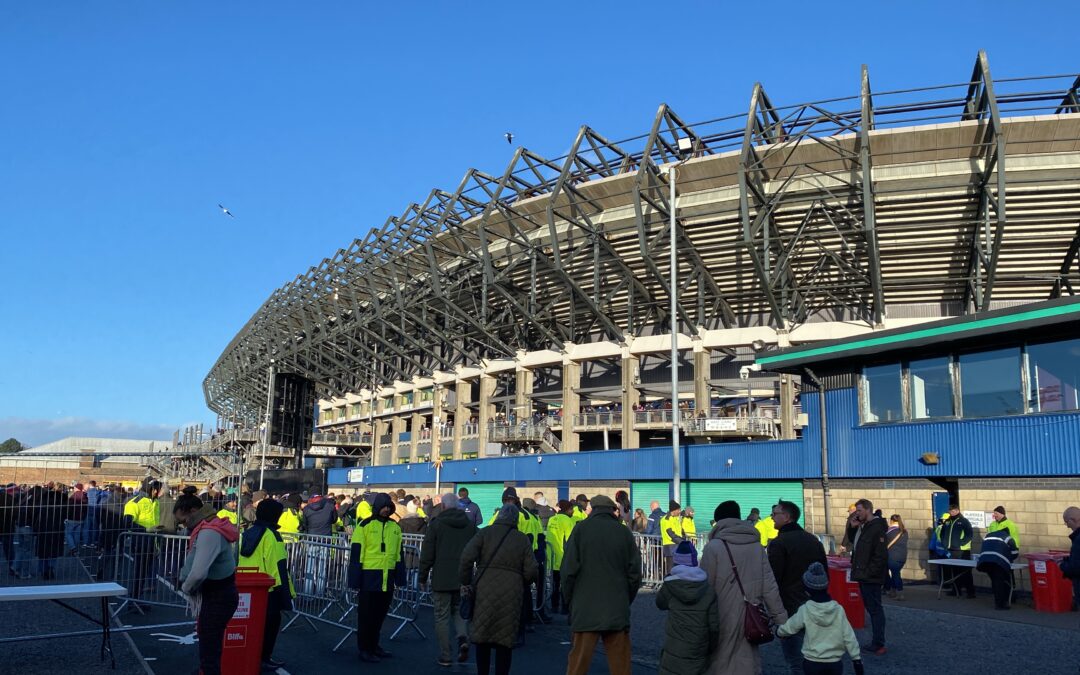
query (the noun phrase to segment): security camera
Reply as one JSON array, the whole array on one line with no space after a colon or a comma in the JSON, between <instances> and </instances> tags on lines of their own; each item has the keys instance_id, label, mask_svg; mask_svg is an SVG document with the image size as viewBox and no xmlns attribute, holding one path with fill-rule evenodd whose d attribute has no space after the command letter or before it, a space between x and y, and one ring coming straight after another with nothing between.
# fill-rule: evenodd
<instances>
[{"instance_id":1,"label":"security camera","mask_svg":"<svg viewBox=\"0 0 1080 675\"><path fill-rule=\"evenodd\" d=\"M733 464L733 460L732 458L728 458L726 461L726 465L730 468Z\"/></svg>"}]
</instances>

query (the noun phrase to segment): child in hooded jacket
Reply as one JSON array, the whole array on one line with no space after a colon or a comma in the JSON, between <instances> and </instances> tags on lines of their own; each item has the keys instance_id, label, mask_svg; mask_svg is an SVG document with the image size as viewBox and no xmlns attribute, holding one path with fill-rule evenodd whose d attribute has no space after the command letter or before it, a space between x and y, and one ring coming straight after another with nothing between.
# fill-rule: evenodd
<instances>
[{"instance_id":1,"label":"child in hooded jacket","mask_svg":"<svg viewBox=\"0 0 1080 675\"><path fill-rule=\"evenodd\" d=\"M685 540L676 547L673 556L673 567L656 596L656 607L669 612L665 628L665 640L660 659L659 675L700 675L708 670L710 663L710 655L716 648L719 641L719 619L716 594L707 579L706 573L698 567L697 553L692 543Z\"/></svg>"},{"instance_id":2,"label":"child in hooded jacket","mask_svg":"<svg viewBox=\"0 0 1080 675\"><path fill-rule=\"evenodd\" d=\"M803 670L806 675L843 675L842 657L846 651L851 657L856 675L863 675L864 671L858 642L855 634L841 606L828 595L828 576L822 564L814 561L803 575L803 581L810 598L776 632L781 637L790 637L805 630L802 650L803 658Z\"/></svg>"}]
</instances>

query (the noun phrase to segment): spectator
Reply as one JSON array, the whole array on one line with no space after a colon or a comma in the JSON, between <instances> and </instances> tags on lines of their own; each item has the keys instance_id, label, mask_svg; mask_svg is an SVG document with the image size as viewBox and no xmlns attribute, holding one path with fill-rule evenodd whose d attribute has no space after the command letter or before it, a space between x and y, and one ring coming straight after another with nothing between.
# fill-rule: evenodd
<instances>
[{"instance_id":1,"label":"spectator","mask_svg":"<svg viewBox=\"0 0 1080 675\"><path fill-rule=\"evenodd\" d=\"M562 592L570 612L570 628L572 632L572 647L568 658L567 675L585 675L588 671L597 642L602 641L607 655L608 669L612 675L627 675L631 674L630 608L641 582L641 557L632 535L616 518L614 500L599 494L592 501L592 514L583 522L578 523L568 539L562 564Z\"/></svg>"},{"instance_id":2,"label":"spectator","mask_svg":"<svg viewBox=\"0 0 1080 675\"><path fill-rule=\"evenodd\" d=\"M225 629L237 609L239 598L235 582L236 559L233 552L233 545L238 539L238 531L232 523L216 516L214 507L191 494L183 494L175 501L174 514L178 523L185 526L190 533L187 555L179 576L182 590L191 599L192 607L197 609L196 632L198 636L199 663L202 675L222 675L221 659Z\"/></svg>"},{"instance_id":3,"label":"spectator","mask_svg":"<svg viewBox=\"0 0 1080 675\"><path fill-rule=\"evenodd\" d=\"M459 499L449 492L441 497L441 510L438 516L434 517L426 531L420 557L419 578L422 584L427 582L429 572L434 608L435 630L439 645L438 665L445 667L451 666L452 650L448 624L452 621L457 642L457 662L465 662L468 657L468 636L466 622L460 615L460 586L458 582L458 574L464 549L477 533L477 527L465 512L459 508Z\"/></svg>"},{"instance_id":4,"label":"spectator","mask_svg":"<svg viewBox=\"0 0 1080 675\"><path fill-rule=\"evenodd\" d=\"M17 512L13 486L10 485L0 490L0 550L3 554L8 567L12 576L16 578L20 576L15 566L15 547L14 542Z\"/></svg>"},{"instance_id":5,"label":"spectator","mask_svg":"<svg viewBox=\"0 0 1080 675\"><path fill-rule=\"evenodd\" d=\"M512 503L505 503L496 515L494 523L478 532L467 544L462 554L459 572L462 593L469 592L470 584L476 583L473 616L470 628L470 639L476 646L477 675L488 675L494 651L495 675L509 674L512 661L512 650L519 633L521 621L521 607L525 601L524 591L536 576L536 562L528 535L518 531L520 509ZM474 563L476 567L475 577L473 573Z\"/></svg>"},{"instance_id":6,"label":"spectator","mask_svg":"<svg viewBox=\"0 0 1080 675\"><path fill-rule=\"evenodd\" d=\"M352 535L348 579L348 586L358 591L356 604L357 622L357 642L361 660L370 663L376 663L393 655L379 645L381 628L389 609L397 579L403 573L402 560L402 539L400 527L390 519L396 507L389 494L380 493L375 496L372 506L373 515L358 524Z\"/></svg>"},{"instance_id":7,"label":"spectator","mask_svg":"<svg viewBox=\"0 0 1080 675\"><path fill-rule=\"evenodd\" d=\"M653 500L650 504L650 514L648 517L648 523L645 534L652 536L660 536L660 522L666 514L660 508L658 500Z\"/></svg>"},{"instance_id":8,"label":"spectator","mask_svg":"<svg viewBox=\"0 0 1080 675\"><path fill-rule=\"evenodd\" d=\"M859 522L855 514L856 506L854 503L849 505L848 510L848 517L845 529L845 534L842 539L839 551L841 554L850 553L853 547L850 537L858 529Z\"/></svg>"},{"instance_id":9,"label":"spectator","mask_svg":"<svg viewBox=\"0 0 1080 675\"><path fill-rule=\"evenodd\" d=\"M743 675L762 672L758 647L745 640L743 631L744 598L754 604L763 604L774 623L783 623L787 617L765 550L760 546L760 536L752 524L741 519L741 509L735 501L725 501L718 505L714 512L715 523L701 559L701 565L717 595L717 606L720 622L720 634L717 650L712 654L711 675ZM734 572L737 565L739 578L737 583Z\"/></svg>"},{"instance_id":10,"label":"spectator","mask_svg":"<svg viewBox=\"0 0 1080 675\"><path fill-rule=\"evenodd\" d=\"M941 525L941 544L948 552L950 558L966 560L971 560L971 546L973 538L973 529L970 523L962 514L957 503L949 504L948 519ZM976 596L972 572L970 568L962 568L952 577L953 587L952 595L959 596L960 592L965 591L967 599L974 599Z\"/></svg>"},{"instance_id":11,"label":"spectator","mask_svg":"<svg viewBox=\"0 0 1080 675\"><path fill-rule=\"evenodd\" d=\"M76 483L73 490L67 498L68 506L64 524L65 534L65 542L69 555L75 556L85 537L85 524L88 508L88 499L82 483Z\"/></svg>"},{"instance_id":12,"label":"spectator","mask_svg":"<svg viewBox=\"0 0 1080 675\"><path fill-rule=\"evenodd\" d=\"M881 599L882 589L887 581L888 565L887 545L885 541L886 523L882 518L875 516L872 503L866 499L861 499L856 502L855 518L860 524L851 537L853 551L852 555L851 580L859 583L860 593L871 620L872 630L872 642L863 648L880 656L886 654L885 639L885 616Z\"/></svg>"},{"instance_id":13,"label":"spectator","mask_svg":"<svg viewBox=\"0 0 1080 675\"><path fill-rule=\"evenodd\" d=\"M824 565L819 562L812 562L802 577L809 598L786 623L779 627L777 635L783 639L791 639L800 633L804 634L801 650L803 660L799 671L811 675L842 675L844 671L841 659L846 650L852 660L856 675L862 675L864 671L857 639L842 607L830 597L827 590L829 581Z\"/></svg>"},{"instance_id":14,"label":"spectator","mask_svg":"<svg viewBox=\"0 0 1080 675\"><path fill-rule=\"evenodd\" d=\"M463 487L458 490L459 504L459 508L465 512L475 526L480 527L483 522L483 516L479 507L469 499L469 490Z\"/></svg>"},{"instance_id":15,"label":"spectator","mask_svg":"<svg viewBox=\"0 0 1080 675\"><path fill-rule=\"evenodd\" d=\"M757 507L753 507L750 511L747 521L755 525L761 520L760 511Z\"/></svg>"},{"instance_id":16,"label":"spectator","mask_svg":"<svg viewBox=\"0 0 1080 675\"><path fill-rule=\"evenodd\" d=\"M659 672L663 675L693 675L706 673L709 665L709 656L716 648L719 638L719 618L716 594L708 582L707 575L698 566L696 549L687 540L677 546L673 556L674 564L671 575L665 578L655 600L656 607L669 612L665 626L665 641L660 657Z\"/></svg>"},{"instance_id":17,"label":"spectator","mask_svg":"<svg viewBox=\"0 0 1080 675\"><path fill-rule=\"evenodd\" d=\"M770 543L767 549L768 560L778 587L782 603L789 617L793 616L809 598L803 576L812 564L819 563L824 567L827 563L824 547L817 538L803 529L798 523L802 510L793 502L781 500L772 510L771 516L778 527L778 534ZM802 637L797 633L781 639L780 644L791 674L801 675L803 671Z\"/></svg>"},{"instance_id":18,"label":"spectator","mask_svg":"<svg viewBox=\"0 0 1080 675\"><path fill-rule=\"evenodd\" d=\"M642 509L639 508L634 510L634 516L631 525L631 529L634 533L645 534L649 526L650 521Z\"/></svg>"},{"instance_id":19,"label":"spectator","mask_svg":"<svg viewBox=\"0 0 1080 675\"><path fill-rule=\"evenodd\" d=\"M977 569L985 573L990 577L996 610L1010 610L1012 587L1012 564L1016 559L1020 550L1006 528L1001 528L992 532L988 532L983 541L981 553L978 557Z\"/></svg>"},{"instance_id":20,"label":"spectator","mask_svg":"<svg viewBox=\"0 0 1080 675\"><path fill-rule=\"evenodd\" d=\"M1019 549L1020 543L1017 525L1007 517L1005 507L998 505L992 513L993 522L987 526L988 533L1004 529L1007 530L1012 540Z\"/></svg>"},{"instance_id":21,"label":"spectator","mask_svg":"<svg viewBox=\"0 0 1080 675\"><path fill-rule=\"evenodd\" d=\"M670 500L668 514L660 520L660 531L665 575L669 573L673 565L672 558L675 547L684 540L681 508L677 501Z\"/></svg>"},{"instance_id":22,"label":"spectator","mask_svg":"<svg viewBox=\"0 0 1080 675\"><path fill-rule=\"evenodd\" d=\"M628 493L624 490L618 490L615 495L615 502L618 509L618 517L620 521L629 526L632 516L632 511Z\"/></svg>"},{"instance_id":23,"label":"spectator","mask_svg":"<svg viewBox=\"0 0 1080 675\"><path fill-rule=\"evenodd\" d=\"M888 553L889 580L887 585L889 597L902 601L904 600L903 589L902 570L906 563L908 554L908 544L909 536L902 518L899 514L893 514L889 520L889 525L886 534L886 542Z\"/></svg>"},{"instance_id":24,"label":"spectator","mask_svg":"<svg viewBox=\"0 0 1080 675\"><path fill-rule=\"evenodd\" d=\"M28 502L32 515L31 521L36 541L36 553L40 563L39 569L44 580L55 580L55 560L64 555L65 535L65 521L68 510L68 503L63 493L54 489L34 488Z\"/></svg>"},{"instance_id":25,"label":"spectator","mask_svg":"<svg viewBox=\"0 0 1080 675\"><path fill-rule=\"evenodd\" d=\"M283 507L278 501L262 499L257 507L254 520L242 535L238 565L256 567L259 571L272 577L274 581L268 593L261 654L262 670L273 670L283 667L284 663L273 658L273 652L280 629L282 612L293 609L292 599L296 594L288 570L288 559L287 552L277 526Z\"/></svg>"},{"instance_id":26,"label":"spectator","mask_svg":"<svg viewBox=\"0 0 1080 675\"><path fill-rule=\"evenodd\" d=\"M333 499L327 499L320 495L313 495L303 509L301 518L303 526L302 531L308 534L324 536L330 536L333 532L333 527L338 518L336 503Z\"/></svg>"},{"instance_id":27,"label":"spectator","mask_svg":"<svg viewBox=\"0 0 1080 675\"><path fill-rule=\"evenodd\" d=\"M559 512L549 520L546 541L548 547L550 566L552 574L551 611L566 613L566 606L561 604L561 567L566 544L577 522L573 517L573 504L567 500L558 501Z\"/></svg>"},{"instance_id":28,"label":"spectator","mask_svg":"<svg viewBox=\"0 0 1080 675\"><path fill-rule=\"evenodd\" d=\"M1072 530L1069 536L1071 541L1070 555L1059 564L1064 577L1072 580L1074 595L1074 607L1080 605L1080 507L1072 506L1065 510L1063 516L1064 524Z\"/></svg>"},{"instance_id":29,"label":"spectator","mask_svg":"<svg viewBox=\"0 0 1080 675\"><path fill-rule=\"evenodd\" d=\"M403 534L422 534L426 531L427 525L427 520L419 515L419 500L410 495L405 498L405 512L398 522L398 524Z\"/></svg>"}]
</instances>

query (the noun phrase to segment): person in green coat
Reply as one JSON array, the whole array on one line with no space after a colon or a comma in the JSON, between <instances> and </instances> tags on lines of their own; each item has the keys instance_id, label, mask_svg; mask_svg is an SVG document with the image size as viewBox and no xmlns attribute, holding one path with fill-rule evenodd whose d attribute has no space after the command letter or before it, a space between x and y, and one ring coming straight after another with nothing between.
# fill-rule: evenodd
<instances>
[{"instance_id":1,"label":"person in green coat","mask_svg":"<svg viewBox=\"0 0 1080 675\"><path fill-rule=\"evenodd\" d=\"M561 568L566 543L578 521L574 519L574 506L569 500L559 500L558 505L559 511L549 519L547 529L546 541L548 545L549 559L549 566L552 571L552 584L551 607L552 612L566 611L565 605L560 609L561 591Z\"/></svg>"},{"instance_id":2,"label":"person in green coat","mask_svg":"<svg viewBox=\"0 0 1080 675\"><path fill-rule=\"evenodd\" d=\"M717 647L719 640L719 617L716 594L709 582L706 573L698 567L697 551L689 541L684 541L677 546L673 556L674 567L656 595L655 603L658 608L669 612L665 627L665 642L660 656L659 675L701 675L709 669L710 655Z\"/></svg>"}]
</instances>

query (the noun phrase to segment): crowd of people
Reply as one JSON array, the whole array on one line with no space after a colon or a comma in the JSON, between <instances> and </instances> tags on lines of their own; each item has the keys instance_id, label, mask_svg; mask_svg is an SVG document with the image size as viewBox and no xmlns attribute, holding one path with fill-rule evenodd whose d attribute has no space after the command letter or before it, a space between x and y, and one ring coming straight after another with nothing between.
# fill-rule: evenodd
<instances>
[{"instance_id":1,"label":"crowd of people","mask_svg":"<svg viewBox=\"0 0 1080 675\"><path fill-rule=\"evenodd\" d=\"M265 621L262 661L268 672L285 665L273 656L283 612L290 609L297 592L289 573L288 546L301 537L344 536L350 541L348 586L356 591L357 645L361 660L372 663L393 657L379 639L396 587L406 583L407 566L433 598L438 664L444 668L475 655L479 674L511 672L514 649L524 643L532 621L566 614L572 639L567 674L587 673L599 643L612 673L630 673L630 609L642 580L642 549L634 533L657 536L662 547L663 583L655 595L656 606L668 613L659 671L666 674L760 672L759 645L776 638L792 673L841 673L846 655L861 674L863 654L886 655L886 626L882 595L903 599L902 570L908 556L908 532L899 513L886 518L865 498L852 504L840 552L850 555L851 580L857 582L871 623L871 640L861 648L842 608L829 596L826 552L820 540L800 527L800 506L781 499L764 518L756 507L744 515L739 503L727 500L714 508L707 536L698 539L693 508L671 500L665 512L655 500L648 510L632 509L627 491L548 503L543 491L521 500L515 487L505 488L500 505L487 520L465 488L433 498L398 492L356 495L278 494L177 486L174 490L149 479L137 490L95 484L8 486L0 492L0 549L14 578L52 577L57 559L86 548L108 552L122 532L186 534L186 554L176 580L198 621L200 669L206 674L221 673L222 635L237 605L236 566L255 567L273 578ZM996 606L1007 609L1013 584L1010 566L1019 552L1019 530L999 505L984 539L977 567L991 577ZM954 502L936 525L931 540L932 555L966 560L972 557L973 528ZM1073 548L1060 567L1080 591L1080 508L1072 507L1063 514ZM155 565L154 547L131 546L135 570L130 596L137 602ZM969 567L950 579L956 596L974 596ZM423 536L419 554L407 565L404 534Z\"/></svg>"}]
</instances>

